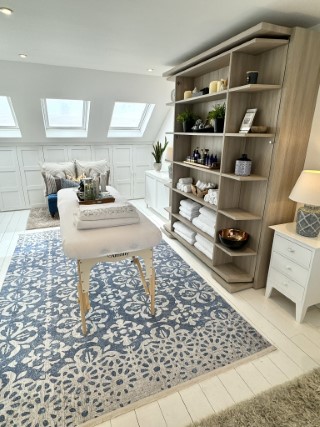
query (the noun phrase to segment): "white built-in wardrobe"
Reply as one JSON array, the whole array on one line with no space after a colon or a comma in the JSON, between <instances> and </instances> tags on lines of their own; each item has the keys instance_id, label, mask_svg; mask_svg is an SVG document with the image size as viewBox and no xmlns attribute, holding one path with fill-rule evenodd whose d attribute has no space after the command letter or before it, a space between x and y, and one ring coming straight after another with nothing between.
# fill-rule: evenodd
<instances>
[{"instance_id":1,"label":"white built-in wardrobe","mask_svg":"<svg viewBox=\"0 0 320 427\"><path fill-rule=\"evenodd\" d=\"M118 145L16 145L0 146L0 211L27 209L46 205L44 194L44 186L39 165L43 162L62 162L76 159L81 160L96 160L107 159L111 170L110 185L114 186L122 195L129 199L143 198L145 194L145 171L151 169L153 162L151 154L152 144Z\"/></svg>"}]
</instances>

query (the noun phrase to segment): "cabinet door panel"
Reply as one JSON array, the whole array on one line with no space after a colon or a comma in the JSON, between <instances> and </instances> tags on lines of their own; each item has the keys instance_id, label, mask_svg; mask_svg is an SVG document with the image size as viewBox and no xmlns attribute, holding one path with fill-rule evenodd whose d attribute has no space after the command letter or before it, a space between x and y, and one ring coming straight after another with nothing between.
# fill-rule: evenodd
<instances>
[{"instance_id":1,"label":"cabinet door panel","mask_svg":"<svg viewBox=\"0 0 320 427\"><path fill-rule=\"evenodd\" d=\"M15 148L8 148L4 147L0 149L0 207L2 211L21 209L25 208L25 203L17 157L17 152Z\"/></svg>"},{"instance_id":2,"label":"cabinet door panel","mask_svg":"<svg viewBox=\"0 0 320 427\"><path fill-rule=\"evenodd\" d=\"M47 162L64 162L68 161L68 156L67 147L63 146L64 147L47 146L49 147L43 147L44 161Z\"/></svg>"}]
</instances>

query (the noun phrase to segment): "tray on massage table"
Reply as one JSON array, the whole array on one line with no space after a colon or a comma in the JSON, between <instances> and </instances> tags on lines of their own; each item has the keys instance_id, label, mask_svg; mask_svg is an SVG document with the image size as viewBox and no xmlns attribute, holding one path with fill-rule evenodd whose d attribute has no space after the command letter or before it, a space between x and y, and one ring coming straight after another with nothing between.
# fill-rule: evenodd
<instances>
[{"instance_id":1,"label":"tray on massage table","mask_svg":"<svg viewBox=\"0 0 320 427\"><path fill-rule=\"evenodd\" d=\"M98 204L111 203L115 201L115 199L111 194L107 192L103 192L99 194L99 195L96 199L90 200L84 200L82 196L83 196L83 193L77 192L76 195L77 193L78 200L80 205L87 205Z\"/></svg>"}]
</instances>

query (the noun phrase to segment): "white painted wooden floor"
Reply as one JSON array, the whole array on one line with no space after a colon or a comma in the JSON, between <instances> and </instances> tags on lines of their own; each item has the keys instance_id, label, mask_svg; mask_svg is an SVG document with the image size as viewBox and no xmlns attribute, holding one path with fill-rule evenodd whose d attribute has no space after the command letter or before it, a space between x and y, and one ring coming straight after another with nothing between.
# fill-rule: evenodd
<instances>
[{"instance_id":1,"label":"white painted wooden floor","mask_svg":"<svg viewBox=\"0 0 320 427\"><path fill-rule=\"evenodd\" d=\"M234 294L230 294L226 291L211 277L210 270L185 249L180 242L163 237L185 261L189 264L248 321L278 349L274 352L255 360L227 370L211 378L169 395L147 405L141 406L125 414L99 424L100 427L184 427L193 421L197 421L204 417L250 397L273 386L287 381L320 365L320 306L315 306L309 309L303 323L299 325L294 319L295 307L293 303L281 295L276 293L271 299L264 298L264 290L247 290ZM0 213L0 285L4 279L19 233L24 232L28 215L28 211ZM163 225L164 220L146 208L143 200L135 200L134 204L159 226Z\"/></svg>"}]
</instances>

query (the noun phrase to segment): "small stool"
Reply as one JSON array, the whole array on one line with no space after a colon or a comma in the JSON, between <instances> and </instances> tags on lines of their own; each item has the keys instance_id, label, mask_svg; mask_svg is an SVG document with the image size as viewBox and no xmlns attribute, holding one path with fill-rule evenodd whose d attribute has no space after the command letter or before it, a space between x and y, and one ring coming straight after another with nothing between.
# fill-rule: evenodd
<instances>
[{"instance_id":1,"label":"small stool","mask_svg":"<svg viewBox=\"0 0 320 427\"><path fill-rule=\"evenodd\" d=\"M53 218L58 211L57 204L57 194L52 194L48 195L48 207L51 217Z\"/></svg>"}]
</instances>

